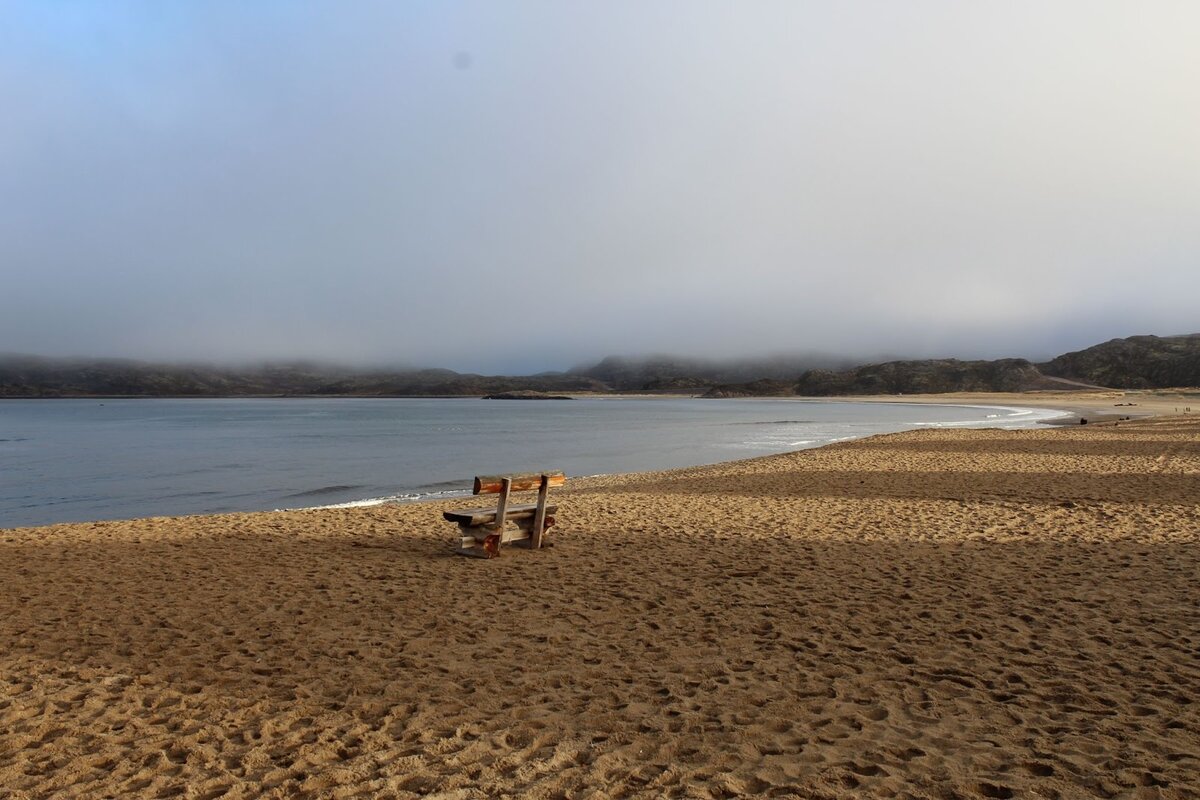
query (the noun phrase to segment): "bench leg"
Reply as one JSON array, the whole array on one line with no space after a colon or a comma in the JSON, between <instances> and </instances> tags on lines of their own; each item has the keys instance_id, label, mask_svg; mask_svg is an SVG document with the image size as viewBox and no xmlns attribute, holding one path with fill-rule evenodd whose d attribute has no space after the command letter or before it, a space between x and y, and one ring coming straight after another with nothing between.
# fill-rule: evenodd
<instances>
[{"instance_id":1,"label":"bench leg","mask_svg":"<svg viewBox=\"0 0 1200 800\"><path fill-rule=\"evenodd\" d=\"M481 558L493 558L499 555L501 533L489 531L488 535L481 540L474 534L480 529L459 525L459 531L460 539L459 546L456 550L457 554Z\"/></svg>"},{"instance_id":2,"label":"bench leg","mask_svg":"<svg viewBox=\"0 0 1200 800\"><path fill-rule=\"evenodd\" d=\"M546 526L546 506L549 484L549 477L543 473L538 493L537 505L531 535L530 548L535 549L540 549L542 545L542 539Z\"/></svg>"}]
</instances>

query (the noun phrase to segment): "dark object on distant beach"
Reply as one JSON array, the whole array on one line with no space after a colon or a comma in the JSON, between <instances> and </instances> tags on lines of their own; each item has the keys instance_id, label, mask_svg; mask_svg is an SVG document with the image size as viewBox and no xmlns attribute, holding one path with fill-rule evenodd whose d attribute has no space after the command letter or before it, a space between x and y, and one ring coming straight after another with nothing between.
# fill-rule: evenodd
<instances>
[{"instance_id":1,"label":"dark object on distant beach","mask_svg":"<svg viewBox=\"0 0 1200 800\"><path fill-rule=\"evenodd\" d=\"M1088 420L1085 418L1081 418L1080 421L1080 425L1084 425L1088 424Z\"/></svg>"},{"instance_id":2,"label":"dark object on distant beach","mask_svg":"<svg viewBox=\"0 0 1200 800\"><path fill-rule=\"evenodd\" d=\"M570 397L561 395L552 395L541 392L529 390L519 390L486 395L481 399L494 400L570 400Z\"/></svg>"}]
</instances>

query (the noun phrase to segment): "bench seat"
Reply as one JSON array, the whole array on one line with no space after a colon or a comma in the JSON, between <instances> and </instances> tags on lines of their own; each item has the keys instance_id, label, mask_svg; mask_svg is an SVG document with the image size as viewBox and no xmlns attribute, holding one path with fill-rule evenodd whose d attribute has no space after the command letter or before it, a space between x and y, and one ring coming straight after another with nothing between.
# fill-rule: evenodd
<instances>
[{"instance_id":1,"label":"bench seat","mask_svg":"<svg viewBox=\"0 0 1200 800\"><path fill-rule=\"evenodd\" d=\"M465 527L476 527L485 525L495 522L497 511L496 507L485 508L465 509L443 512L444 519L458 524ZM536 514L537 504L521 505L511 505L507 508L505 516L506 520L517 520L531 518ZM547 515L553 515L557 510L557 505L547 505L546 510Z\"/></svg>"}]
</instances>

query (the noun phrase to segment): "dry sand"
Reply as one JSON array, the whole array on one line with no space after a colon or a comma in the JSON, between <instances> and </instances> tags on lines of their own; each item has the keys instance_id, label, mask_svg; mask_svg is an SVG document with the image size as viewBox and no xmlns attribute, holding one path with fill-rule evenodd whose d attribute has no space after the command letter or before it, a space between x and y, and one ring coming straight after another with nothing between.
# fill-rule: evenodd
<instances>
[{"instance_id":1,"label":"dry sand","mask_svg":"<svg viewBox=\"0 0 1200 800\"><path fill-rule=\"evenodd\" d=\"M438 512L456 503L131 521L0 531L0 797L730 797L1200 798L1200 419L1158 418L1134 423L1025 431L923 430L714 467L574 481L562 492L553 549L509 550L491 562L452 556L453 529Z\"/></svg>"}]
</instances>

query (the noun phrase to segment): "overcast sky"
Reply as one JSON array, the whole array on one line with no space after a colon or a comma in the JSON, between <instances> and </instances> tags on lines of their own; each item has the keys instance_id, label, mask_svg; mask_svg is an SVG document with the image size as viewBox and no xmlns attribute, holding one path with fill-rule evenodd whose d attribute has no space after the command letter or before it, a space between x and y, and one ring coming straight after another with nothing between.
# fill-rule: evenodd
<instances>
[{"instance_id":1,"label":"overcast sky","mask_svg":"<svg viewBox=\"0 0 1200 800\"><path fill-rule=\"evenodd\" d=\"M502 372L563 368L614 352L727 356L805 351L858 354L1041 357L1129 334L1200 332L1200 2L918 2L362 2L11 2L0 7L0 351L168 359L316 358Z\"/></svg>"}]
</instances>

